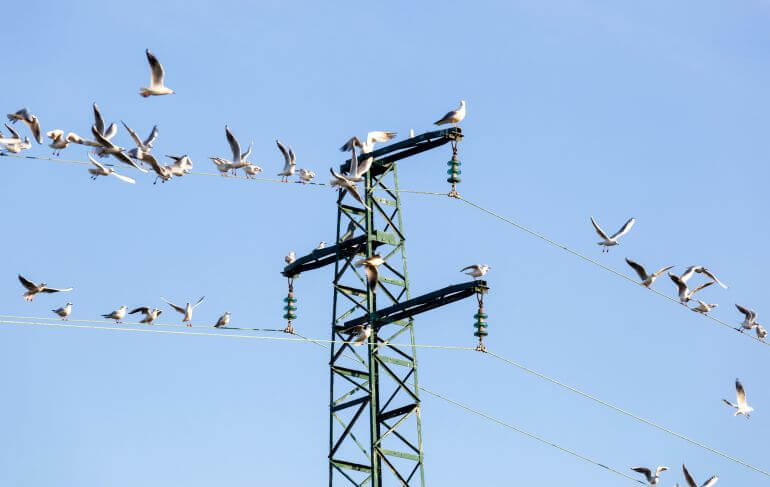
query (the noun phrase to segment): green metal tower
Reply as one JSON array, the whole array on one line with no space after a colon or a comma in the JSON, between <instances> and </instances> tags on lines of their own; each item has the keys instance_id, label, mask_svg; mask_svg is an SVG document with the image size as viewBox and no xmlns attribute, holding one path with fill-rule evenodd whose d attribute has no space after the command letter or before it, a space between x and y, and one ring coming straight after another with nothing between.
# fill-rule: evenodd
<instances>
[{"instance_id":1,"label":"green metal tower","mask_svg":"<svg viewBox=\"0 0 770 487\"><path fill-rule=\"evenodd\" d=\"M451 286L414 298L410 297L400 194L398 190L397 161L452 142L454 147L463 135L458 127L426 133L382 148L359 157L363 159L370 156L375 159L365 181L365 208L344 191L340 191L337 203L337 244L301 257L284 269L283 274L290 279L303 272L334 264L333 286L332 341L345 342L363 325L370 324L372 331L367 346L356 347L346 343L332 343L330 359L330 398L329 485L347 485L380 487L384 485L425 486L418 381L413 315L487 291L485 281L473 281ZM386 262L380 267L377 291L368 288L366 278L353 262L359 258L368 258L375 254L381 255ZM412 347L397 347L390 344L400 338L399 343L410 342ZM349 169L349 159L340 167L343 172Z\"/></svg>"}]
</instances>

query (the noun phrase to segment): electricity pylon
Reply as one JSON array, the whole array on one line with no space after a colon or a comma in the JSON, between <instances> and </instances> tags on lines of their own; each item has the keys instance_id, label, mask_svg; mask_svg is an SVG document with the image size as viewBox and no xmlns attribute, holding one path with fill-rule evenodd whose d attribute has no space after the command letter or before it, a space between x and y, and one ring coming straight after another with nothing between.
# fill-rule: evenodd
<instances>
[{"instance_id":1,"label":"electricity pylon","mask_svg":"<svg viewBox=\"0 0 770 487\"><path fill-rule=\"evenodd\" d=\"M457 127L423 134L359 156L360 161L372 156L375 160L365 178L364 207L343 190L338 195L336 245L316 250L285 267L283 274L291 280L300 273L334 264L330 370L330 397L329 484L381 487L385 485L425 486L418 379L413 317L418 314L488 290L484 281L473 281L454 285L414 298L410 297L402 213L396 162L450 142L455 146L463 136ZM381 255L386 262L380 266L376 291L368 287L366 278L353 261L359 257L368 258L375 254ZM370 324L372 331L365 348L344 343L364 324ZM395 346L391 343L398 338L406 338L412 346ZM349 169L349 159L340 168L343 173Z\"/></svg>"}]
</instances>

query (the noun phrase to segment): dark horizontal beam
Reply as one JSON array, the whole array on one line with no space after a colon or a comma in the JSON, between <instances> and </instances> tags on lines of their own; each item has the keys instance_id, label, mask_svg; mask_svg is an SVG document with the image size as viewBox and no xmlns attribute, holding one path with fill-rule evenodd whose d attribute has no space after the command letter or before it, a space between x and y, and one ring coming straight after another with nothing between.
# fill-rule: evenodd
<instances>
[{"instance_id":1,"label":"dark horizontal beam","mask_svg":"<svg viewBox=\"0 0 770 487\"><path fill-rule=\"evenodd\" d=\"M487 293L489 289L486 282L481 279L454 285L404 301L376 311L375 316L375 328L403 319L455 302L478 293ZM346 322L342 325L334 326L337 331L363 325L369 321L369 317L365 315Z\"/></svg>"},{"instance_id":2,"label":"dark horizontal beam","mask_svg":"<svg viewBox=\"0 0 770 487\"><path fill-rule=\"evenodd\" d=\"M390 411L384 412L378 415L378 419L380 422L389 420L389 419L404 415L412 412L416 408L418 407L418 404L408 404L408 405L397 408Z\"/></svg>"},{"instance_id":3,"label":"dark horizontal beam","mask_svg":"<svg viewBox=\"0 0 770 487\"><path fill-rule=\"evenodd\" d=\"M366 235L362 235L347 240L338 245L329 246L319 250L315 250L308 254L295 260L292 264L287 265L281 273L286 277L293 277L303 272L320 268L335 262L338 249L341 258L346 258L359 253L364 253L366 249ZM381 242L373 242L373 248L379 246Z\"/></svg>"}]
</instances>

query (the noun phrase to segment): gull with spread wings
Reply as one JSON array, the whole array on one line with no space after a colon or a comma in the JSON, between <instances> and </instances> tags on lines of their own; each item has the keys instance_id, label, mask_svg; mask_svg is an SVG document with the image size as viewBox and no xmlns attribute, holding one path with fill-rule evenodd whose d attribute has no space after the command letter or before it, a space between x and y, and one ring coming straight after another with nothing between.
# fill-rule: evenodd
<instances>
[{"instance_id":1,"label":"gull with spread wings","mask_svg":"<svg viewBox=\"0 0 770 487\"><path fill-rule=\"evenodd\" d=\"M151 71L150 86L140 88L139 94L143 97L166 95L175 93L175 91L165 86L164 81L164 68L152 52L148 49L146 49L146 55Z\"/></svg>"},{"instance_id":2,"label":"gull with spread wings","mask_svg":"<svg viewBox=\"0 0 770 487\"><path fill-rule=\"evenodd\" d=\"M648 288L650 287L657 278L665 272L669 270L675 266L670 266L664 267L655 272L651 274L647 274L646 269L640 264L630 259L626 258L627 264L635 270L641 280L640 284Z\"/></svg>"},{"instance_id":3,"label":"gull with spread wings","mask_svg":"<svg viewBox=\"0 0 770 487\"><path fill-rule=\"evenodd\" d=\"M611 236L608 236L601 228L595 220L591 216L590 220L594 227L597 234L603 239L601 242L597 242L598 245L603 246L602 252L608 252L611 246L619 245L619 238L628 233L635 223L635 219L631 218L626 222L620 230Z\"/></svg>"},{"instance_id":4,"label":"gull with spread wings","mask_svg":"<svg viewBox=\"0 0 770 487\"><path fill-rule=\"evenodd\" d=\"M748 419L750 418L750 413L755 410L750 406L747 403L745 391L741 382L736 378L735 382L736 396L736 404L733 403L726 399L723 399L723 402L727 405L735 409L736 409L734 416L743 415Z\"/></svg>"},{"instance_id":5,"label":"gull with spread wings","mask_svg":"<svg viewBox=\"0 0 770 487\"><path fill-rule=\"evenodd\" d=\"M162 296L161 299L171 306L173 309L183 315L183 323L187 323L188 328L192 326L190 322L193 314L193 310L203 302L206 296L203 296L193 305L189 302L183 307L172 303Z\"/></svg>"},{"instance_id":6,"label":"gull with spread wings","mask_svg":"<svg viewBox=\"0 0 770 487\"><path fill-rule=\"evenodd\" d=\"M19 274L18 278L21 283L28 291L23 296L25 300L31 302L38 293L45 293L68 292L73 290L72 287L63 289L51 288L44 283L36 284Z\"/></svg>"}]
</instances>

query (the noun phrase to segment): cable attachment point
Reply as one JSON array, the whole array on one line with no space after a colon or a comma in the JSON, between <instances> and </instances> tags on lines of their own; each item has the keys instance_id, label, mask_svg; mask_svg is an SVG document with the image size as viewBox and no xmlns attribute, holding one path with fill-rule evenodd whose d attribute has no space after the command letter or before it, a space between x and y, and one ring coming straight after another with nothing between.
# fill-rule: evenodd
<instances>
[{"instance_id":1,"label":"cable attachment point","mask_svg":"<svg viewBox=\"0 0 770 487\"><path fill-rule=\"evenodd\" d=\"M474 336L478 337L479 341L475 351L488 352L482 339L489 334L486 330L488 325L486 321L488 315L484 312L483 293L477 293L478 311L474 316L475 321L474 326L475 330Z\"/></svg>"},{"instance_id":2,"label":"cable attachment point","mask_svg":"<svg viewBox=\"0 0 770 487\"><path fill-rule=\"evenodd\" d=\"M287 320L287 325L283 332L290 334L295 334L295 330L292 323L298 316L294 313L297 309L296 304L297 300L294 296L293 283L293 279L291 276L288 280L288 296L283 300L286 304L283 309L287 312L282 317Z\"/></svg>"},{"instance_id":3,"label":"cable attachment point","mask_svg":"<svg viewBox=\"0 0 770 487\"><path fill-rule=\"evenodd\" d=\"M456 185L462 181L459 176L461 173L460 169L461 163L458 159L457 155L458 151L458 140L451 140L452 150L452 158L447 164L449 168L446 173L450 175L447 180L452 186L450 191L448 194L449 197L459 198L460 196L456 189Z\"/></svg>"}]
</instances>

